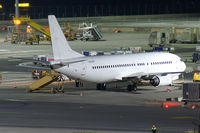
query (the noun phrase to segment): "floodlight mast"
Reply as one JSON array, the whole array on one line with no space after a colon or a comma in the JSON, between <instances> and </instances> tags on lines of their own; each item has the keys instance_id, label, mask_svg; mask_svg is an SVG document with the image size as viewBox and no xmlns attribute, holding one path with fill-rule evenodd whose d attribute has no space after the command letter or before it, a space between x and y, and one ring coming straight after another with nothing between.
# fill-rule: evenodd
<instances>
[{"instance_id":1,"label":"floodlight mast","mask_svg":"<svg viewBox=\"0 0 200 133\"><path fill-rule=\"evenodd\" d=\"M19 16L19 1L17 0L15 0L15 6L16 4L15 9L15 18L18 18Z\"/></svg>"}]
</instances>

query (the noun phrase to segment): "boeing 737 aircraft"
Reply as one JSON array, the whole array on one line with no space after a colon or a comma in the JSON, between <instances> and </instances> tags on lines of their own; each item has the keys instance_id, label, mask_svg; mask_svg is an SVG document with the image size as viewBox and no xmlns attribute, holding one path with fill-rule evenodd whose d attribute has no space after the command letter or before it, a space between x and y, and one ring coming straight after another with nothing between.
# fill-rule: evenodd
<instances>
[{"instance_id":1,"label":"boeing 737 aircraft","mask_svg":"<svg viewBox=\"0 0 200 133\"><path fill-rule=\"evenodd\" d=\"M55 16L50 14L48 17L50 28L54 61L50 61L51 68L60 73L66 75L70 78L77 80L89 81L97 83L97 89L106 89L106 83L110 82L123 81L129 81L133 83L128 86L128 90L132 90L136 88L135 81L140 79L149 80L153 86L167 85L171 85L173 80L177 80L181 73L185 71L186 67L185 63L181 59L181 58L176 55L170 53L164 52L155 52L139 53L123 55L96 56L90 56L92 57L85 56L71 49L59 25Z\"/></svg>"}]
</instances>

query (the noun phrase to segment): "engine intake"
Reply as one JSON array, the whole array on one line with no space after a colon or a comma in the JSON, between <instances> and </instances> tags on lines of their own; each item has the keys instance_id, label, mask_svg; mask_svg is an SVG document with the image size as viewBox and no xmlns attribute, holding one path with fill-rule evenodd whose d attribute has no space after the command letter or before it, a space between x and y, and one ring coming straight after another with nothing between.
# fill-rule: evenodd
<instances>
[{"instance_id":1,"label":"engine intake","mask_svg":"<svg viewBox=\"0 0 200 133\"><path fill-rule=\"evenodd\" d=\"M165 76L155 76L151 79L150 80L150 84L153 86L161 86L164 85L162 86L167 85L172 85L173 77L173 75L169 74Z\"/></svg>"},{"instance_id":2,"label":"engine intake","mask_svg":"<svg viewBox=\"0 0 200 133\"><path fill-rule=\"evenodd\" d=\"M156 76L151 79L150 80L150 84L153 86L158 86L160 83L160 79Z\"/></svg>"}]
</instances>

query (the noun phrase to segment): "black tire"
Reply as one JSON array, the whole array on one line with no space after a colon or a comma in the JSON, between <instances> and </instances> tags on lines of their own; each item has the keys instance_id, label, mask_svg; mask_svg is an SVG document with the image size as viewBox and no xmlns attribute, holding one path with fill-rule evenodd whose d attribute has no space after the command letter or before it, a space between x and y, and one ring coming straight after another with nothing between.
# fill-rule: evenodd
<instances>
[{"instance_id":1,"label":"black tire","mask_svg":"<svg viewBox=\"0 0 200 133\"><path fill-rule=\"evenodd\" d=\"M133 89L132 90L132 85L128 85L127 88L127 89L130 93Z\"/></svg>"},{"instance_id":2,"label":"black tire","mask_svg":"<svg viewBox=\"0 0 200 133\"><path fill-rule=\"evenodd\" d=\"M128 84L127 89L130 93L132 91L136 91L137 89L137 88L136 84L132 84L134 85L129 85Z\"/></svg>"},{"instance_id":3,"label":"black tire","mask_svg":"<svg viewBox=\"0 0 200 133\"><path fill-rule=\"evenodd\" d=\"M96 87L97 90L106 90L107 86L106 88L106 84L102 83L104 84L97 84Z\"/></svg>"},{"instance_id":4,"label":"black tire","mask_svg":"<svg viewBox=\"0 0 200 133\"><path fill-rule=\"evenodd\" d=\"M134 84L132 86L133 91L137 92L135 91L137 91L137 86L138 85Z\"/></svg>"},{"instance_id":5,"label":"black tire","mask_svg":"<svg viewBox=\"0 0 200 133\"><path fill-rule=\"evenodd\" d=\"M97 84L96 87L97 90L101 90L101 84Z\"/></svg>"},{"instance_id":6,"label":"black tire","mask_svg":"<svg viewBox=\"0 0 200 133\"><path fill-rule=\"evenodd\" d=\"M107 86L106 88L106 84L101 84L101 88L102 90L106 90Z\"/></svg>"}]
</instances>

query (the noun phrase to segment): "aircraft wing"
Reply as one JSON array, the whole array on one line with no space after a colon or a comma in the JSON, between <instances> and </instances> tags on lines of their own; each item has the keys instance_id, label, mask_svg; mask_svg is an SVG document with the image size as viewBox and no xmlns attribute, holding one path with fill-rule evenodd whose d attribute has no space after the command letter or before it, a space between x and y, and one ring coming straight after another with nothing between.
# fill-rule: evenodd
<instances>
[{"instance_id":1,"label":"aircraft wing","mask_svg":"<svg viewBox=\"0 0 200 133\"><path fill-rule=\"evenodd\" d=\"M138 79L142 77L143 75L144 77L144 73L136 73L132 74L131 75L129 74L121 74L114 78L118 81L125 81L129 79Z\"/></svg>"},{"instance_id":2,"label":"aircraft wing","mask_svg":"<svg viewBox=\"0 0 200 133\"><path fill-rule=\"evenodd\" d=\"M157 75L164 76L168 75L169 74L180 74L180 72L176 72L162 73L156 73L158 74L152 73L153 74L149 73L148 72L148 76L146 73L139 72L139 73L130 74L126 75L126 74L122 76L121 76L123 80L132 79L150 79Z\"/></svg>"},{"instance_id":3,"label":"aircraft wing","mask_svg":"<svg viewBox=\"0 0 200 133\"><path fill-rule=\"evenodd\" d=\"M34 65L27 65L23 63L20 64L15 66L20 67L24 67L25 68L36 69L47 70L51 70L51 68L49 67L35 66L37 65L32 66Z\"/></svg>"},{"instance_id":4,"label":"aircraft wing","mask_svg":"<svg viewBox=\"0 0 200 133\"><path fill-rule=\"evenodd\" d=\"M147 73L137 72L139 73L129 74L122 74L122 75L117 77L116 79L122 79L135 78L140 78L146 76L150 76L145 74Z\"/></svg>"}]
</instances>

